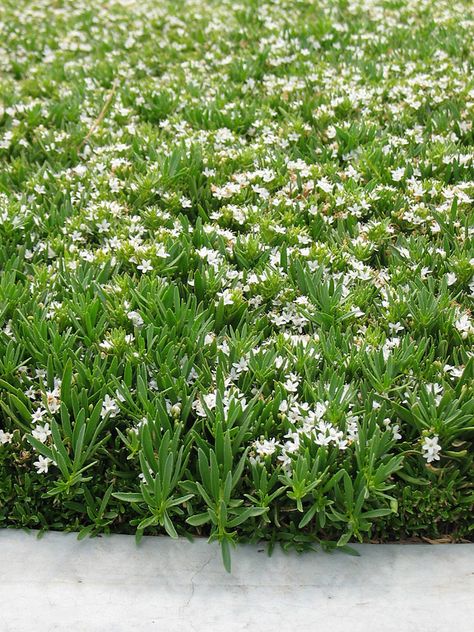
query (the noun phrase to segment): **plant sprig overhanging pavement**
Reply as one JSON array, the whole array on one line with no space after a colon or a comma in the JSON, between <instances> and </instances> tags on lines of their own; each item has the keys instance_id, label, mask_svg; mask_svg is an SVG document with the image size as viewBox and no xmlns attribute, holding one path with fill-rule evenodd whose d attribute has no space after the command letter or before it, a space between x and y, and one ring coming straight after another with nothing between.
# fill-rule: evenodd
<instances>
[{"instance_id":1,"label":"plant sprig overhanging pavement","mask_svg":"<svg viewBox=\"0 0 474 632\"><path fill-rule=\"evenodd\" d=\"M42 1L1 4L0 213L0 526L80 531L81 536L105 532L208 536L220 542L227 569L235 542L258 539L296 549L347 547L352 540L391 540L410 537L471 539L473 527L473 268L473 7L469 2L323 0L316 2L264 1L110 2L102 6L84 0L57 5Z\"/></svg>"}]
</instances>

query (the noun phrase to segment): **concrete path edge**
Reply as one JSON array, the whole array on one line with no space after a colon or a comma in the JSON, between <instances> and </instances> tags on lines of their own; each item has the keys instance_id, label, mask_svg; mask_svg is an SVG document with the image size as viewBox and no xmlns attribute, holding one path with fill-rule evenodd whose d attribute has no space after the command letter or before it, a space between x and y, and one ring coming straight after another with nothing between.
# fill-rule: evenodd
<instances>
[{"instance_id":1,"label":"concrete path edge","mask_svg":"<svg viewBox=\"0 0 474 632\"><path fill-rule=\"evenodd\" d=\"M147 632L157 630L165 632L257 630L261 632L311 631L352 632L471 632L474 628L474 546L470 544L448 545L355 545L361 557L324 553L286 554L278 550L269 558L262 546L242 545L233 552L233 574L227 574L223 568L218 547L203 540L188 541L146 536L137 547L133 536L115 535L77 541L77 534L48 532L39 540L34 532L4 529L0 533L0 632Z\"/></svg>"}]
</instances>

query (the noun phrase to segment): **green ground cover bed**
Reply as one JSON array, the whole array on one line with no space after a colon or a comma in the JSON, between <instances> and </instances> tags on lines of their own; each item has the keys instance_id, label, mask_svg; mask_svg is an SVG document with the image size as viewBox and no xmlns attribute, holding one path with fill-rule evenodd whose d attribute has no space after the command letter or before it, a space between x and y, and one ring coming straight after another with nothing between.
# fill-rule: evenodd
<instances>
[{"instance_id":1,"label":"green ground cover bed","mask_svg":"<svg viewBox=\"0 0 474 632\"><path fill-rule=\"evenodd\" d=\"M227 568L235 542L263 540L301 549L315 545L346 550L356 540L472 539L474 403L473 393L474 193L474 7L471 1L433 0L112 0L102 3L85 0L1 0L0 19L0 526L80 531L81 536L106 532L207 536L220 542Z\"/></svg>"}]
</instances>

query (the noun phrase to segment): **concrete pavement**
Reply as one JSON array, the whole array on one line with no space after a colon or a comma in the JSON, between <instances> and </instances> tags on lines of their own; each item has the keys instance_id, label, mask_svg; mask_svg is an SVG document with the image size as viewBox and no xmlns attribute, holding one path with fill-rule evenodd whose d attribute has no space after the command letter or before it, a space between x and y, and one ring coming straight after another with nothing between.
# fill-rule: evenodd
<instances>
[{"instance_id":1,"label":"concrete pavement","mask_svg":"<svg viewBox=\"0 0 474 632\"><path fill-rule=\"evenodd\" d=\"M233 552L233 572L229 576L223 568L218 547L199 540L193 542L146 536L137 547L133 537L117 535L77 541L75 534L47 533L41 540L33 533L0 529L0 632L203 632L235 632L239 631L280 632L470 632L474 631L474 546L470 544L448 545L356 545L361 557L327 553L285 554L278 550L269 558L262 547L245 545Z\"/></svg>"}]
</instances>

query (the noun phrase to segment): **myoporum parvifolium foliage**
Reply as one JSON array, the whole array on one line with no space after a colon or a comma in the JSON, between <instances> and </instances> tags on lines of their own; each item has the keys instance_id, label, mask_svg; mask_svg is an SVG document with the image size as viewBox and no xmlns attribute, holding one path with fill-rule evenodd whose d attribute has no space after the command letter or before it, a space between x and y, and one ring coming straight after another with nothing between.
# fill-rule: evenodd
<instances>
[{"instance_id":1,"label":"myoporum parvifolium foliage","mask_svg":"<svg viewBox=\"0 0 474 632\"><path fill-rule=\"evenodd\" d=\"M416 0L220 0L111 2L20 0L0 5L0 526L79 531L80 537L109 532L207 537L220 543L226 568L237 541L263 541L301 550L319 546L348 551L353 540L472 539L474 403L473 393L474 151L474 8L471 2Z\"/></svg>"}]
</instances>

